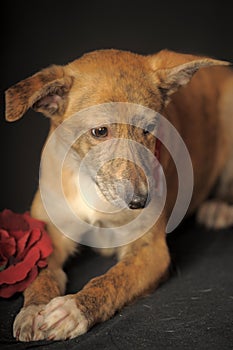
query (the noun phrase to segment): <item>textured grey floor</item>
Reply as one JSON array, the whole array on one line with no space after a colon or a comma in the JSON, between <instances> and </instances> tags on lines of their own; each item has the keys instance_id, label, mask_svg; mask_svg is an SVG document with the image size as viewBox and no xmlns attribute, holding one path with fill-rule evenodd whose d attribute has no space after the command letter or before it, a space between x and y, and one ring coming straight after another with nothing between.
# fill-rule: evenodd
<instances>
[{"instance_id":1,"label":"textured grey floor","mask_svg":"<svg viewBox=\"0 0 233 350\"><path fill-rule=\"evenodd\" d=\"M95 326L86 334L78 338L64 342L45 342L23 343L16 342L12 337L12 322L22 303L22 295L8 300L0 300L0 340L1 338L0 349L13 349L18 350L39 348L45 350L74 349L89 350L100 349L112 350L120 349L124 350L137 349L199 349L224 350L233 348L233 229L218 231L208 231L196 226L192 218L168 237L168 241L173 259L172 275L170 279L152 294L139 300L132 305L126 307L107 322ZM114 259L106 259L87 251L80 256L72 259L66 266L69 278L68 292L72 293L79 289L92 277L104 272L114 263Z\"/></svg>"}]
</instances>

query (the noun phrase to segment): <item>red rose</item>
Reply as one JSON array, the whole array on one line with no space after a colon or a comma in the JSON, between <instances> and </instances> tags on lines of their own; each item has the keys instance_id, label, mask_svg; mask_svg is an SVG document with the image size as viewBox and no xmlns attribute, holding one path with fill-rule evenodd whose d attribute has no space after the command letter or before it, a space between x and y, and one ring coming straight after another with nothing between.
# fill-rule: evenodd
<instances>
[{"instance_id":1,"label":"red rose","mask_svg":"<svg viewBox=\"0 0 233 350\"><path fill-rule=\"evenodd\" d=\"M45 224L42 222L31 217L28 212L21 214L14 213L10 210L4 210L0 215L0 297L10 297L16 292L21 292L37 277L40 268L47 266L46 258L52 253L52 243L45 229Z\"/></svg>"}]
</instances>

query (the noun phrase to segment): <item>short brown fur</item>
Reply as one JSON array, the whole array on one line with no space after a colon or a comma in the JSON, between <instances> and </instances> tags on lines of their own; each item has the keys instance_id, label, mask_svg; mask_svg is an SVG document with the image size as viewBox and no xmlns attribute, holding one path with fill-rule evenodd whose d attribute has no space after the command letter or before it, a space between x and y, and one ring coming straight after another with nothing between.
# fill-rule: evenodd
<instances>
[{"instance_id":1,"label":"short brown fur","mask_svg":"<svg viewBox=\"0 0 233 350\"><path fill-rule=\"evenodd\" d=\"M109 102L128 102L143 105L161 113L176 127L186 144L191 157L194 171L194 190L189 212L196 210L206 199L218 178L223 189L217 196L224 199L224 188L233 183L232 154L232 138L233 121L230 117L233 107L229 96L233 91L233 74L229 67L222 67L228 63L207 58L176 53L165 50L149 57L116 50L103 50L88 54L64 67L54 66L44 70L10 88L6 93L6 118L10 121L18 119L31 107L51 118L51 134L61 122L80 110L91 106ZM76 294L50 300L64 294L66 278L61 268L69 256L75 252L76 244L61 234L48 217L42 203L39 190L35 196L31 210L32 216L45 221L54 245L54 251L48 262L48 269L41 272L39 276L24 293L25 298L24 307L17 317L14 326L14 336L23 341L36 340L47 338L59 340L77 336L85 332L96 323L104 321L125 305L152 288L156 288L167 275L170 262L169 252L166 243L166 224L174 204L177 192L176 170L168 151L162 146L160 154L160 160L166 175L168 191L166 205L157 223L141 238L116 250L120 261L105 274L90 281L81 291ZM128 178L145 190L145 180L136 167L129 162L121 162L109 164L100 176L102 182L109 181L112 175ZM139 129L133 130L122 124L112 129L118 137L131 137L154 151L156 140L149 135L145 138ZM87 132L73 147L82 157L97 143ZM63 170L63 184L66 195L71 201L75 201L77 195L70 182L72 171L68 168ZM64 326L58 313L67 312L66 322ZM51 320L54 309L57 311L57 319ZM233 190L228 196L233 201Z\"/></svg>"}]
</instances>

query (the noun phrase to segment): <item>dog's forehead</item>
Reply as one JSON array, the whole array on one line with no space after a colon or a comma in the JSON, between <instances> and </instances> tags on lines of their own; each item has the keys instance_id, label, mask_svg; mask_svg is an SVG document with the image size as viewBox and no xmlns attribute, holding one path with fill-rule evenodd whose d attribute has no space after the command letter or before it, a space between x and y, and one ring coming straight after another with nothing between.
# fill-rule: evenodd
<instances>
[{"instance_id":1,"label":"dog's forehead","mask_svg":"<svg viewBox=\"0 0 233 350\"><path fill-rule=\"evenodd\" d=\"M111 50L100 50L91 52L84 55L80 58L72 62L71 62L70 66L75 69L75 66L79 70L86 72L90 72L93 73L94 71L99 72L104 72L115 71L116 73L120 71L129 71L130 69L134 70L136 66L138 68L135 73L140 72L146 64L146 61L144 56L133 53L127 51Z\"/></svg>"},{"instance_id":2,"label":"dog's forehead","mask_svg":"<svg viewBox=\"0 0 233 350\"><path fill-rule=\"evenodd\" d=\"M158 110L160 106L160 95L156 90L152 81L151 72L144 57L140 55L114 50L104 50L87 54L68 65L68 67L75 79L70 95L70 109L68 114L73 114L74 112L87 107L99 104L111 102L126 102L143 105Z\"/></svg>"},{"instance_id":3,"label":"dog's forehead","mask_svg":"<svg viewBox=\"0 0 233 350\"><path fill-rule=\"evenodd\" d=\"M148 67L147 62L143 56L127 52L112 50L103 50L86 54L80 58L67 65L73 72L75 77L79 83L85 85L85 83L89 85L94 83L96 88L108 89L109 91L114 90L114 92L119 92L120 88L124 88L128 93L136 87L143 90L148 80Z\"/></svg>"}]
</instances>

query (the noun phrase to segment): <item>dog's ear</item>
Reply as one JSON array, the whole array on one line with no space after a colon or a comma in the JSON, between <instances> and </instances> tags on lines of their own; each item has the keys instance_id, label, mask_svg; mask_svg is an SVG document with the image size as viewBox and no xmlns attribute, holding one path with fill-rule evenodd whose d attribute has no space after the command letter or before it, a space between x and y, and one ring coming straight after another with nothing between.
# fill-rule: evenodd
<instances>
[{"instance_id":1,"label":"dog's ear","mask_svg":"<svg viewBox=\"0 0 233 350\"><path fill-rule=\"evenodd\" d=\"M51 66L20 82L8 89L5 94L6 98L6 121L14 121L21 118L30 107L37 111L41 112L46 116L50 117L62 115L65 111L68 101L68 94L73 82L73 78L67 74L64 67L60 66Z\"/></svg>"},{"instance_id":2,"label":"dog's ear","mask_svg":"<svg viewBox=\"0 0 233 350\"><path fill-rule=\"evenodd\" d=\"M186 85L191 79L194 74L201 68L211 66L225 65L230 65L230 63L225 61L218 60L206 57L201 57L193 55L182 54L166 50L163 50L158 53L152 56L148 56L149 64L153 71L154 79L157 86L160 91L165 103L169 102L169 96L175 92L182 86Z\"/></svg>"}]
</instances>

